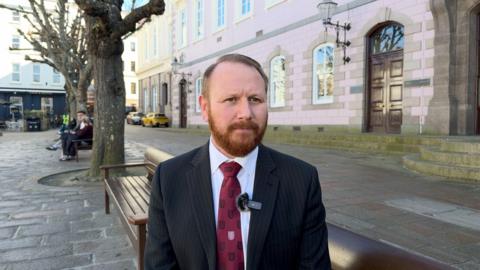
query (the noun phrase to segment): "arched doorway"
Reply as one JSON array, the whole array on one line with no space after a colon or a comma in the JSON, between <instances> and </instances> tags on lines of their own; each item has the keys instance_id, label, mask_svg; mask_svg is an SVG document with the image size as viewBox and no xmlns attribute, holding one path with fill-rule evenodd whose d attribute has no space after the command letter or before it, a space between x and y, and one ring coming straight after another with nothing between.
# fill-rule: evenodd
<instances>
[{"instance_id":1,"label":"arched doorway","mask_svg":"<svg viewBox=\"0 0 480 270\"><path fill-rule=\"evenodd\" d=\"M180 94L180 128L186 128L187 126L187 83L185 79L182 79L179 84Z\"/></svg>"},{"instance_id":2,"label":"arched doorway","mask_svg":"<svg viewBox=\"0 0 480 270\"><path fill-rule=\"evenodd\" d=\"M367 99L367 131L377 133L400 133L401 129L403 114L403 59L404 37L404 27L400 24L393 22L388 22L372 30L368 36L368 65L367 80L368 84Z\"/></svg>"}]
</instances>

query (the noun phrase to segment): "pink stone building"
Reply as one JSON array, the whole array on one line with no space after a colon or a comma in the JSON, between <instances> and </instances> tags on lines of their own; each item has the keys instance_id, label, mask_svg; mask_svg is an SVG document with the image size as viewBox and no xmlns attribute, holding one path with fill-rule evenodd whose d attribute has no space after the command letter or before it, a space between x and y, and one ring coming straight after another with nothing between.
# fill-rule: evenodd
<instances>
[{"instance_id":1,"label":"pink stone building","mask_svg":"<svg viewBox=\"0 0 480 270\"><path fill-rule=\"evenodd\" d=\"M268 97L270 126L277 129L415 134L476 135L480 133L480 103L477 83L478 73L478 24L479 0L466 0L453 4L447 1L425 0L335 0L339 4L330 22L350 23L351 29L346 32L346 39L352 44L344 49L336 44L336 29L325 27L317 6L322 0L178 0L173 2L172 20L173 56L181 63L172 80L172 125L182 127L206 126L201 117L198 100L201 89L201 80L204 70L221 55L234 52L248 55L259 61L270 78ZM346 57L350 58L349 63L343 63ZM340 42L344 34L340 31Z\"/></svg>"}]
</instances>

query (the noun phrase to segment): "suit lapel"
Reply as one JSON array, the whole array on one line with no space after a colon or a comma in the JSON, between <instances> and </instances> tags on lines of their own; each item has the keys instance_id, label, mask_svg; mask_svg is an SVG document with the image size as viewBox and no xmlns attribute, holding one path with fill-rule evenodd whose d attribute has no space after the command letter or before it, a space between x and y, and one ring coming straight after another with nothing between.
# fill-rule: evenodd
<instances>
[{"instance_id":1,"label":"suit lapel","mask_svg":"<svg viewBox=\"0 0 480 270\"><path fill-rule=\"evenodd\" d=\"M189 190L192 200L192 207L201 241L206 254L210 270L214 270L216 267L216 243L215 222L213 204L213 199L211 178L208 142L205 146L201 147L191 162L194 167L186 173Z\"/></svg>"},{"instance_id":2,"label":"suit lapel","mask_svg":"<svg viewBox=\"0 0 480 270\"><path fill-rule=\"evenodd\" d=\"M253 196L252 200L262 203L262 210L252 210L250 220L248 241L247 260L247 270L251 270L258 269L262 252L264 247L266 237L270 226L270 222L274 211L279 182L278 178L272 174L275 165L268 149L262 145L260 145L257 159L256 172L254 186Z\"/></svg>"}]
</instances>

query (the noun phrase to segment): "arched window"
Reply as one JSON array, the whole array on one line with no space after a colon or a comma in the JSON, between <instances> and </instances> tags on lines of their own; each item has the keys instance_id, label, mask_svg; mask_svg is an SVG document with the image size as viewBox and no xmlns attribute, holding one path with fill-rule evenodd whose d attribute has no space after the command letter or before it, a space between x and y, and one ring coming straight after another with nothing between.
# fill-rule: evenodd
<instances>
[{"instance_id":1,"label":"arched window","mask_svg":"<svg viewBox=\"0 0 480 270\"><path fill-rule=\"evenodd\" d=\"M285 88L286 90L285 83L286 74L285 63L285 56L276 56L271 60L270 65L270 107L280 107L285 106Z\"/></svg>"},{"instance_id":2,"label":"arched window","mask_svg":"<svg viewBox=\"0 0 480 270\"><path fill-rule=\"evenodd\" d=\"M375 54L388 52L393 51L400 50L404 48L404 27L399 24L393 23L380 28L371 35L370 40L370 46L371 54Z\"/></svg>"},{"instance_id":3,"label":"arched window","mask_svg":"<svg viewBox=\"0 0 480 270\"><path fill-rule=\"evenodd\" d=\"M334 44L323 44L314 49L313 54L313 68L312 97L312 103L316 104L333 103L334 76Z\"/></svg>"},{"instance_id":4,"label":"arched window","mask_svg":"<svg viewBox=\"0 0 480 270\"><path fill-rule=\"evenodd\" d=\"M200 77L195 80L195 112L201 112L201 109L199 101L199 96L201 95L202 89L202 81L203 81L202 77Z\"/></svg>"}]
</instances>

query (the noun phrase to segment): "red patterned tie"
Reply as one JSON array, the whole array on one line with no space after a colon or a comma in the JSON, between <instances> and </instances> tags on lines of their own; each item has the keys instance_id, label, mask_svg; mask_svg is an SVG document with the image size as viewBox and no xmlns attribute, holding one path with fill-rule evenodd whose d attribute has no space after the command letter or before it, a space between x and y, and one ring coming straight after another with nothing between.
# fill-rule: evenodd
<instances>
[{"instance_id":1,"label":"red patterned tie","mask_svg":"<svg viewBox=\"0 0 480 270\"><path fill-rule=\"evenodd\" d=\"M235 162L225 162L220 165L220 169L224 176L220 192L219 201L217 235L217 270L244 270L244 265L243 246L242 242L241 227L240 213L236 206L236 197L240 194L241 190L237 175L242 166Z\"/></svg>"}]
</instances>

